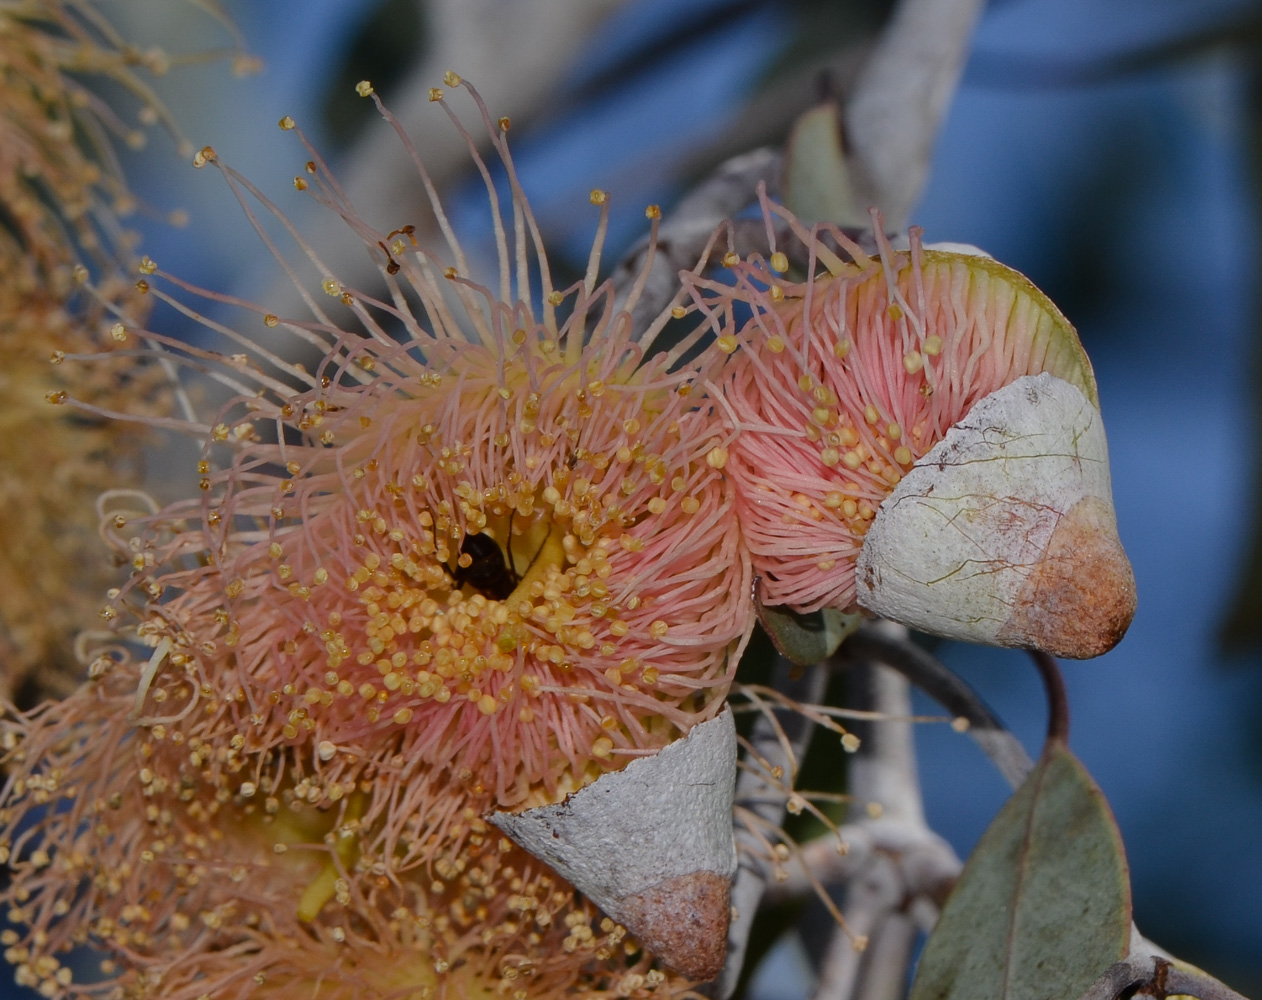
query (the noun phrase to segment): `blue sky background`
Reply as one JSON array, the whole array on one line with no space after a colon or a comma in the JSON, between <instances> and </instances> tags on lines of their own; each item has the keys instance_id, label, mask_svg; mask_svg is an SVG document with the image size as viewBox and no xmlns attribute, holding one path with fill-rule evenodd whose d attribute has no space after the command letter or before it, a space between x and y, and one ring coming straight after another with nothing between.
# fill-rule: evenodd
<instances>
[{"instance_id":1,"label":"blue sky background","mask_svg":"<svg viewBox=\"0 0 1262 1000\"><path fill-rule=\"evenodd\" d=\"M1098 661L1065 665L1074 711L1072 744L1107 793L1125 836L1135 883L1137 921L1145 933L1245 990L1262 990L1262 669L1257 655L1226 662L1216 652L1215 633L1245 556L1260 455L1251 401L1258 302L1258 225L1250 175L1245 64L1231 55L1212 56L1107 83L1054 87L1021 86L995 78L996 58L1078 61L1129 49L1252 6L1224 0L1005 0L991 4L977 37L976 54L941 136L928 189L914 217L930 239L974 242L1024 272L1053 296L1077 325L1096 368L1109 436L1120 531L1137 573L1140 603L1134 626L1121 646ZM644 203L670 200L680 189L664 169L694 142L717 133L792 33L776 4L751 5L703 43L653 71L514 138L521 173L545 226L578 257L590 238L589 188L606 187L629 214L616 217L615 239L631 240ZM254 80L190 87L179 108L196 144L210 142L256 181L282 199L300 156L275 126L282 113L316 124L323 75L370 4L331 0L237 3L234 13L268 71ZM189 206L195 221L186 231L152 230L145 246L166 268L225 291L256 286L260 259L216 176L148 156L157 203ZM919 745L930 821L965 854L1008 793L1001 780L969 743L944 728L924 728ZM1032 749L1039 743L1045 708L1037 677L1020 653L951 646L943 656L980 689ZM626 8L571 71L571 83L582 83L687 8L723 8L716 0L639 0ZM482 200L472 190L456 199L458 223L478 226ZM767 984L766 998L800 995L802 987L785 978Z\"/></svg>"}]
</instances>

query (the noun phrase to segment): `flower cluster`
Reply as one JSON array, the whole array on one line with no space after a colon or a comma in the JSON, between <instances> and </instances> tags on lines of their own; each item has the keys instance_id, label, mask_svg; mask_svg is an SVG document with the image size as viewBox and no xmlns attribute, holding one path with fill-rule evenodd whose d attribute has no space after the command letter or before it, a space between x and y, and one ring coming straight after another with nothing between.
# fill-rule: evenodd
<instances>
[{"instance_id":1,"label":"flower cluster","mask_svg":"<svg viewBox=\"0 0 1262 1000\"><path fill-rule=\"evenodd\" d=\"M277 997L690 996L693 984L658 961L546 866L487 826L487 816L553 805L720 715L751 625L755 569L766 601L808 610L856 603L855 568L882 503L977 404L1026 374L1053 372L1094 408L1092 372L1067 323L1031 285L998 265L920 247L896 254L878 231L879 260L836 233L851 261L774 205L806 250L805 275L792 282L785 253L725 258L735 283L709 282L702 259L668 307L642 331L631 320L651 264L658 210L642 275L627 291L596 282L609 206L596 190L597 232L585 277L559 289L507 148L508 119L494 119L473 89L447 74L472 97L509 197L438 88L430 96L465 136L493 207L495 280L481 285L413 144L366 81L357 88L396 130L430 202L427 219L362 219L290 117L280 121L310 156L294 185L340 215L378 263L375 284L357 288L331 270L260 191L205 147L193 164L217 167L300 292L310 316L290 316L193 288L144 259L137 291L169 305L227 343L221 352L188 345L131 320L120 324L121 350L64 357L101 371L160 349L169 361L208 374L231 393L210 419L150 419L201 441L189 498L155 511L139 494L111 494L102 530L133 572L101 611L123 634L95 651L88 684L67 698L6 722L2 850L13 874L6 948L21 981L51 996ZM85 943L107 952L102 983L77 981L63 954ZM258 208L285 224L314 273L307 279L272 244ZM198 295L243 311L253 330L206 317L189 303ZM697 327L669 350L655 343L668 321L691 315ZM114 416L108 403L78 395L64 401L93 417ZM286 334L315 358L305 365L270 336ZM607 780L615 783L669 758L680 745ZM726 942L726 894L716 938Z\"/></svg>"},{"instance_id":2,"label":"flower cluster","mask_svg":"<svg viewBox=\"0 0 1262 1000\"><path fill-rule=\"evenodd\" d=\"M645 332L630 329L636 293L615 304L613 287L594 280L608 209L600 191L598 234L587 278L557 290L505 143L506 120L494 121L471 90L511 189L512 222L495 224L499 279L492 290L478 284L408 137L398 131L432 197L433 218L378 231L356 215L314 151L297 186L343 215L378 258L381 289L352 288L318 262L310 321L247 306L261 330L287 331L320 352L311 371L232 328L205 322L245 350L215 355L126 322L122 334L138 348L65 360L102 366L155 345L237 390L211 420L182 427L203 439L194 497L154 513L133 494L112 495L102 529L134 571L101 613L126 625L136 643L104 647L91 663L92 685L14 724L4 823L15 887L11 955L21 978L50 994L83 992L57 956L84 940L119 958L114 978L135 995L282 995L322 982L337 995L556 995L631 996L687 992L686 979L652 968L650 957L559 879L485 826L483 815L548 803L668 743L720 710L751 624L751 573L722 471L728 442L702 389L714 362L653 350L652 340L676 306ZM139 289L195 317L187 286L144 259ZM219 167L236 195L281 213L207 147L193 161ZM441 254L417 236L428 223L447 235ZM59 803L27 834L13 834L53 800ZM108 413L88 399L65 402L98 417Z\"/></svg>"}]
</instances>

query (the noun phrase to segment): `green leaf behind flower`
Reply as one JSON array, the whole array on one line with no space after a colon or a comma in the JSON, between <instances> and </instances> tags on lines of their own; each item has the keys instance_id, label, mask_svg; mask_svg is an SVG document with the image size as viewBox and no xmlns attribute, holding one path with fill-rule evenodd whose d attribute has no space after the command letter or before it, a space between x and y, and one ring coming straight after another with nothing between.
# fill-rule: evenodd
<instances>
[{"instance_id":1,"label":"green leaf behind flower","mask_svg":"<svg viewBox=\"0 0 1262 1000\"><path fill-rule=\"evenodd\" d=\"M756 586L754 603L758 620L778 652L796 666L807 666L821 662L833 654L843 641L857 629L865 617L861 614L849 614L827 609L808 614L797 613L784 606L771 606L764 604Z\"/></svg>"},{"instance_id":2,"label":"green leaf behind flower","mask_svg":"<svg viewBox=\"0 0 1262 1000\"><path fill-rule=\"evenodd\" d=\"M1127 866L1119 832L1103 795L1080 763L1060 741L1051 741L1038 765L996 817L975 848L924 951L909 1000L1074 1000L1110 966L1127 955L1131 930L1131 899Z\"/></svg>"}]
</instances>

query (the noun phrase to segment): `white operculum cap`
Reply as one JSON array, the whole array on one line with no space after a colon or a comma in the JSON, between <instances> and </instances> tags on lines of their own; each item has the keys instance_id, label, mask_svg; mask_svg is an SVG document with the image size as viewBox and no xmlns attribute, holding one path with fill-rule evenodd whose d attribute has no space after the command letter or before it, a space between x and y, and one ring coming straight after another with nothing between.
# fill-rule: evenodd
<instances>
[{"instance_id":1,"label":"white operculum cap","mask_svg":"<svg viewBox=\"0 0 1262 1000\"><path fill-rule=\"evenodd\" d=\"M495 812L489 819L528 852L547 863L627 930L666 965L690 978L705 982L718 976L725 958L730 917L730 890L737 863L732 817L737 755L736 735L731 710L725 708L718 717L695 726L689 733L652 756L635 759L621 771L606 774L558 803L514 813Z\"/></svg>"},{"instance_id":2,"label":"white operculum cap","mask_svg":"<svg viewBox=\"0 0 1262 1000\"><path fill-rule=\"evenodd\" d=\"M1100 413L1078 388L1047 373L1023 376L983 398L907 473L880 506L855 567L857 603L876 614L937 635L973 642L1038 649L1069 658L1088 658L1108 651L1122 638L1135 612L1136 594L1133 573L1119 540L1111 493L1107 448Z\"/></svg>"}]
</instances>

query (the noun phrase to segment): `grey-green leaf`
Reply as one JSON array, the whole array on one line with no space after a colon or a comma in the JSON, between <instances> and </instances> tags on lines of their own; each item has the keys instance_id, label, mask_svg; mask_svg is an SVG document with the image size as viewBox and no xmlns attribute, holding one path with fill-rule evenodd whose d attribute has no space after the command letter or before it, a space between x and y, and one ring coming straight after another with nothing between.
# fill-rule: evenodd
<instances>
[{"instance_id":1,"label":"grey-green leaf","mask_svg":"<svg viewBox=\"0 0 1262 1000\"><path fill-rule=\"evenodd\" d=\"M795 123L787 144L784 174L784 199L787 206L804 222L829 222L844 226L865 227L869 225L867 215L855 201L841 143L839 110L831 100L805 112Z\"/></svg>"},{"instance_id":2,"label":"grey-green leaf","mask_svg":"<svg viewBox=\"0 0 1262 1000\"><path fill-rule=\"evenodd\" d=\"M1110 965L1126 956L1130 937L1131 903L1128 871L1119 832L1105 799L1080 762L1058 741L1052 741L1034 771L998 814L971 855L921 958L910 1000L1071 1000L1081 995Z\"/></svg>"},{"instance_id":3,"label":"grey-green leaf","mask_svg":"<svg viewBox=\"0 0 1262 1000\"><path fill-rule=\"evenodd\" d=\"M806 666L818 663L832 655L844 640L858 628L864 618L861 614L847 614L831 609L826 609L809 614L800 614L782 606L764 605L756 587L754 603L758 620L778 652L795 665Z\"/></svg>"}]
</instances>

